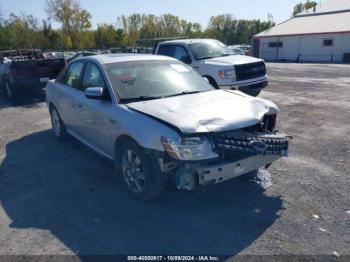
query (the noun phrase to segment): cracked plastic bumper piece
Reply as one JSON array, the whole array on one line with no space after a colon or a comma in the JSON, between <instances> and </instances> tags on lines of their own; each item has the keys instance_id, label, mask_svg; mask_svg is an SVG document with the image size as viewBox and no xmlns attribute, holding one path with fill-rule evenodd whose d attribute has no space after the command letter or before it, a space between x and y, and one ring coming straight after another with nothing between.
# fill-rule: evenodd
<instances>
[{"instance_id":1,"label":"cracked plastic bumper piece","mask_svg":"<svg viewBox=\"0 0 350 262\"><path fill-rule=\"evenodd\" d=\"M271 163L281 157L277 155L257 155L250 157L238 161L222 164L206 166L197 167L198 180L200 185L214 184L222 182L233 178L250 172Z\"/></svg>"}]
</instances>

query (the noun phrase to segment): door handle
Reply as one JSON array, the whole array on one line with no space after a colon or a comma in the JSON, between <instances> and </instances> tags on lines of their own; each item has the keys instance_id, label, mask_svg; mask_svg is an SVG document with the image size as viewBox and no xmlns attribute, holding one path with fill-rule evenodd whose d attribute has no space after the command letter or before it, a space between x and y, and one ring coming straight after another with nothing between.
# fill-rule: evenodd
<instances>
[{"instance_id":1,"label":"door handle","mask_svg":"<svg viewBox=\"0 0 350 262\"><path fill-rule=\"evenodd\" d=\"M84 107L80 104L78 104L77 107L81 109L82 108Z\"/></svg>"}]
</instances>

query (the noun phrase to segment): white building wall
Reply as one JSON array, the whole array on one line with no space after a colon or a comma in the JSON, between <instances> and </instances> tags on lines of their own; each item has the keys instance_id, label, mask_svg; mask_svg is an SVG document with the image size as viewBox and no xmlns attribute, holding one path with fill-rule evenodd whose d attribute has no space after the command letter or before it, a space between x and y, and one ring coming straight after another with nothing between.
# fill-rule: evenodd
<instances>
[{"instance_id":1,"label":"white building wall","mask_svg":"<svg viewBox=\"0 0 350 262\"><path fill-rule=\"evenodd\" d=\"M337 33L333 34L305 35L295 36L273 37L260 38L260 43L259 56L265 60L276 61L280 60L297 61L299 56L299 61L341 62L343 59L343 53L350 53L350 33ZM269 42L277 42L279 41L283 43L283 47L269 47ZM333 39L333 46L323 46L323 39Z\"/></svg>"}]
</instances>

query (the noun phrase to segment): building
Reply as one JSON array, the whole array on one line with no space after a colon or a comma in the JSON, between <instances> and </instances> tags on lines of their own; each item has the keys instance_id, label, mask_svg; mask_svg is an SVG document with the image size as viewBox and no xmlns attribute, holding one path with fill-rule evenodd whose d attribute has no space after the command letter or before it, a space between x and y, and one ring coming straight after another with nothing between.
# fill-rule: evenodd
<instances>
[{"instance_id":1,"label":"building","mask_svg":"<svg viewBox=\"0 0 350 262\"><path fill-rule=\"evenodd\" d=\"M254 56L262 58L268 61L304 61L327 62L350 62L350 0L329 0L314 9L305 11L290 19L278 25L260 33L254 36L252 42L252 52Z\"/></svg>"}]
</instances>

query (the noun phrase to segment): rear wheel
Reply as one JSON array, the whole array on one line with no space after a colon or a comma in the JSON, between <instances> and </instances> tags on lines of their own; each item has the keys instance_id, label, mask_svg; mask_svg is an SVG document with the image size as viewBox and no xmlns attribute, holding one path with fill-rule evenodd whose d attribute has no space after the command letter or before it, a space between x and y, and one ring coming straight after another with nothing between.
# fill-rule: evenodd
<instances>
[{"instance_id":1,"label":"rear wheel","mask_svg":"<svg viewBox=\"0 0 350 262\"><path fill-rule=\"evenodd\" d=\"M54 134L56 138L60 140L65 139L67 135L66 128L56 108L54 107L52 107L50 111L51 117L52 129Z\"/></svg>"},{"instance_id":2,"label":"rear wheel","mask_svg":"<svg viewBox=\"0 0 350 262\"><path fill-rule=\"evenodd\" d=\"M148 200L154 198L163 192L165 184L161 177L161 172L156 160L145 154L143 149L134 142L130 140L126 140L118 149L118 152L115 157L116 171L122 175L122 178L131 194L136 198L142 200Z\"/></svg>"}]
</instances>

